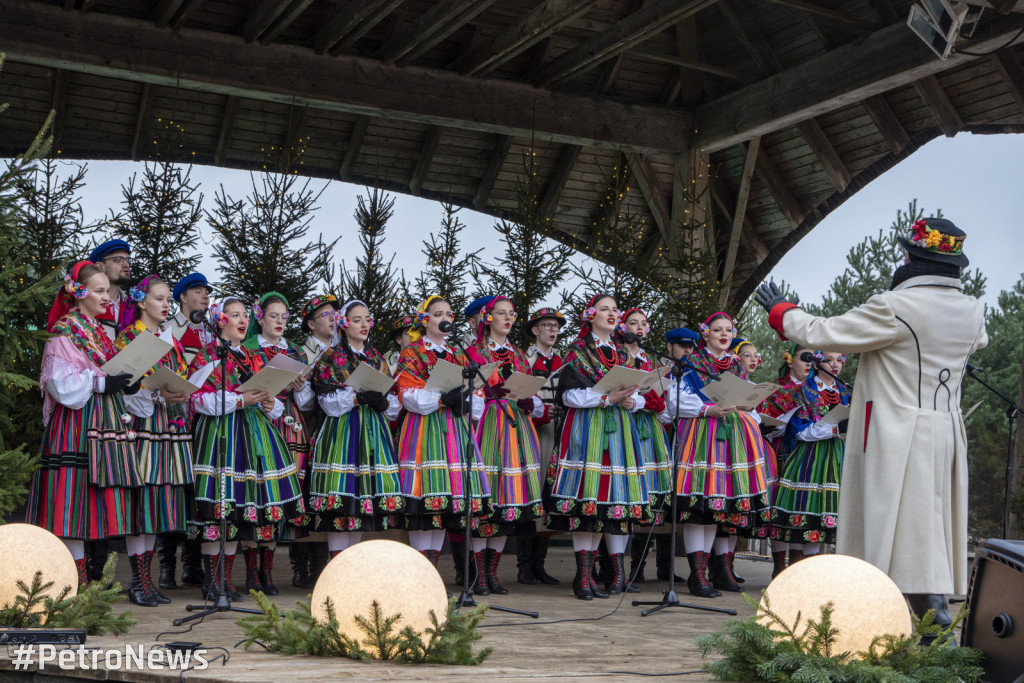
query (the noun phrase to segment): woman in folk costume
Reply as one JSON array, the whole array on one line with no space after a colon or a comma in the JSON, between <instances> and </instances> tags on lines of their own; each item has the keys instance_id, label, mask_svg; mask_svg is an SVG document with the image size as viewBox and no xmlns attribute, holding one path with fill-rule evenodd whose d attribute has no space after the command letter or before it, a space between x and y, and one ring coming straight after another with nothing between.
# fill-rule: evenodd
<instances>
[{"instance_id":1,"label":"woman in folk costume","mask_svg":"<svg viewBox=\"0 0 1024 683\"><path fill-rule=\"evenodd\" d=\"M558 399L568 409L560 437L559 456L549 499L550 526L555 529L572 531L577 571L572 585L577 599L588 600L609 595L597 587L592 575L596 552L603 534L614 566L613 590L621 593L625 585L623 555L630 531L630 522L651 522L651 497L639 439L631 414L643 409L645 400L635 392L636 387L619 387L604 395L592 387L615 366L628 364L627 352L612 339L620 315L615 300L608 294L599 294L592 297L581 317L582 321L578 338L569 348L559 381Z\"/></svg>"},{"instance_id":2,"label":"woman in folk costume","mask_svg":"<svg viewBox=\"0 0 1024 683\"><path fill-rule=\"evenodd\" d=\"M802 386L794 392L796 411L787 424L785 438L788 457L773 498L772 511L772 536L797 547L790 550L791 562L819 553L822 545L835 542L839 514L838 507L844 448L845 420L838 423L822 424L821 420L832 408L849 405L851 392L824 372L813 371ZM846 356L838 352L816 353L825 369L838 377L846 360Z\"/></svg>"},{"instance_id":3,"label":"woman in folk costume","mask_svg":"<svg viewBox=\"0 0 1024 683\"><path fill-rule=\"evenodd\" d=\"M402 492L406 499L406 515L404 524L409 533L410 544L437 565L447 528L464 529L464 487L469 486L474 527L490 515L490 495L485 470L472 434L470 422L483 414L484 401L478 394L469 395L459 387L443 393L425 388L432 370L441 359L464 366L465 358L450 347L439 325L454 320L450 304L439 296L430 296L417 308L417 321L411 332L412 343L401 352L401 369L397 376L399 395L406 413L399 430L398 455Z\"/></svg>"},{"instance_id":4,"label":"woman in folk costume","mask_svg":"<svg viewBox=\"0 0 1024 683\"><path fill-rule=\"evenodd\" d=\"M392 348L386 359L391 372L397 373L400 366L400 357L402 350L411 343L410 335L410 331L415 322L413 316L407 315L398 319L394 324L389 334L389 339L392 344Z\"/></svg>"},{"instance_id":5,"label":"woman in folk costume","mask_svg":"<svg viewBox=\"0 0 1024 683\"><path fill-rule=\"evenodd\" d=\"M136 465L131 418L124 405L123 392L132 391L129 374L105 375L99 368L115 355L114 345L95 318L106 310L109 302L109 281L101 269L88 260L75 263L56 296L47 321L47 330L53 334L44 350L40 380L44 396L43 414L45 429L38 461L31 482L26 511L26 521L49 530L65 542L75 561L80 585L87 583L84 541L135 534L133 490L143 484Z\"/></svg>"},{"instance_id":6,"label":"woman in folk costume","mask_svg":"<svg viewBox=\"0 0 1024 683\"><path fill-rule=\"evenodd\" d=\"M300 346L284 338L284 332L290 318L289 303L283 295L277 292L265 293L252 308L252 317L243 347L253 353L264 366L279 354L303 363L307 361L306 354ZM307 377L298 377L275 397L283 406L283 413L273 420L273 425L283 436L294 463L301 490L305 493L309 488L303 484L307 476L311 434L307 427L303 413L312 407L315 397ZM241 542L246 566L246 589L262 591L267 595L276 595L280 593L273 583L272 573L276 542L261 542L256 539ZM279 534L279 540L291 541L296 539L296 527L284 523Z\"/></svg>"},{"instance_id":7,"label":"woman in folk costume","mask_svg":"<svg viewBox=\"0 0 1024 683\"><path fill-rule=\"evenodd\" d=\"M327 533L329 551L332 557L359 541L363 531L380 531L394 528L399 517L404 511L396 457L389 422L398 415L401 405L395 392L358 391L343 385L362 363L390 377L390 367L380 352L367 341L375 319L362 301L354 300L342 305L340 322L341 338L338 345L327 350L319 360L313 372L314 385L320 405L327 417L316 435L312 456L310 492L310 507L315 517L315 530Z\"/></svg>"},{"instance_id":8,"label":"woman in folk costume","mask_svg":"<svg viewBox=\"0 0 1024 683\"><path fill-rule=\"evenodd\" d=\"M738 357L749 379L753 377L753 373L762 365L762 357L753 342L738 337L733 340L729 350Z\"/></svg>"},{"instance_id":9,"label":"woman in folk costume","mask_svg":"<svg viewBox=\"0 0 1024 683\"><path fill-rule=\"evenodd\" d=\"M187 412L188 393L176 393L166 387L156 389L144 388L125 398L126 407L133 416L133 427L136 433L137 467L144 483L136 499L137 534L126 538L133 579L128 587L129 598L135 605L152 606L171 601L159 593L150 576L150 565L154 552L157 533L184 533L193 507L192 486L191 416ZM164 327L170 308L171 294L169 286L155 275L150 275L128 291L130 303L119 324L120 330L114 342L119 352L146 330L173 346L147 375L164 366L182 377L187 377L185 351L169 327Z\"/></svg>"},{"instance_id":10,"label":"woman in folk costume","mask_svg":"<svg viewBox=\"0 0 1024 683\"><path fill-rule=\"evenodd\" d=\"M210 308L220 336L229 346L225 369L219 366L216 344L211 344L196 356L190 367L191 381L201 387L192 397L192 406L196 414L193 443L197 513L189 528L189 536L201 538L208 597L215 598L223 592L236 601L241 598L231 580L237 540L264 543L275 543L284 524L297 527L306 524L305 508L293 459L285 438L271 422L283 416L284 405L265 391L254 389L239 393L237 389L264 366L260 356L242 345L249 323L249 314L244 304L236 298L228 297ZM224 558L219 556L221 501L220 474L225 477L227 534ZM226 585L220 585L220 574L216 569L223 560ZM218 437L224 434L228 452L220 453ZM220 391L222 387L226 390L223 407Z\"/></svg>"},{"instance_id":11,"label":"woman in folk costume","mask_svg":"<svg viewBox=\"0 0 1024 683\"><path fill-rule=\"evenodd\" d=\"M688 364L695 368L684 375L678 398L679 421L675 454L680 460L676 491L687 557L691 572L687 582L690 593L702 597L719 597L719 590L742 592L733 572L736 533L748 533L755 528L760 514L769 504L766 460L773 455L761 435L757 413L741 411L732 406L718 406L699 392L707 384L729 372L745 380L746 374L738 358L729 352L729 345L737 333L731 315L719 312L710 316L701 326L702 348L688 358ZM673 385L666 393L667 413L676 415L676 389ZM709 561L713 564L714 585L706 578ZM729 531L730 535L716 539L719 528Z\"/></svg>"},{"instance_id":12,"label":"woman in folk costume","mask_svg":"<svg viewBox=\"0 0 1024 683\"><path fill-rule=\"evenodd\" d=\"M537 395L515 401L504 398L508 392L504 387L505 381L515 372L531 375L530 364L524 352L511 344L507 338L517 317L512 302L504 296L495 296L483 307L475 345L467 349L468 359L481 365L496 362L500 364L488 381L489 389L484 391L485 409L477 429L477 442L486 468L494 513L486 523L481 524L471 541L477 570L476 592L484 591L503 595L509 593L498 580L498 567L507 536L525 527L534 528L536 519L543 517L542 500L541 456L539 442L531 417L540 417L545 413L543 404Z\"/></svg>"}]
</instances>

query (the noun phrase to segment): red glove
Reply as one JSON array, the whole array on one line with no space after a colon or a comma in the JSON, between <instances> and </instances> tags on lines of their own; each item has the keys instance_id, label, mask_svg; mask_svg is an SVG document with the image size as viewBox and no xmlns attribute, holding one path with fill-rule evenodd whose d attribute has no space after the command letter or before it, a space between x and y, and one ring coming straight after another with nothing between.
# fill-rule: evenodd
<instances>
[{"instance_id":1,"label":"red glove","mask_svg":"<svg viewBox=\"0 0 1024 683\"><path fill-rule=\"evenodd\" d=\"M645 405L644 410L650 411L656 414L662 412L665 408L665 400L663 395L659 397L653 390L642 397L645 399Z\"/></svg>"}]
</instances>

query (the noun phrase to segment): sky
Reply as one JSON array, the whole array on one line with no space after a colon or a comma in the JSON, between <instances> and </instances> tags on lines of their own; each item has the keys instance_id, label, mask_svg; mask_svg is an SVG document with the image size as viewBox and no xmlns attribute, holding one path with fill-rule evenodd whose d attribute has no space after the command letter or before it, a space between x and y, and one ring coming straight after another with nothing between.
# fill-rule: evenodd
<instances>
[{"instance_id":1,"label":"sky","mask_svg":"<svg viewBox=\"0 0 1024 683\"><path fill-rule=\"evenodd\" d=\"M867 186L824 219L783 258L770 275L777 280L785 279L804 301L818 302L835 276L843 270L846 252L868 235L889 227L899 211L915 198L928 215L938 209L968 234L963 248L972 263L988 277L985 302L994 306L1000 290L1011 288L1024 271L1024 249L1012 236L1022 237L1021 222L1024 209L1024 135L974 135L962 133L953 138L941 138L931 142ZM440 223L442 208L437 202L397 194L384 249L396 252L395 265L412 281L423 264L422 242ZM334 181L312 180L312 187L326 186L309 233L322 232L326 241L342 236L335 261L353 264L359 249L352 215L363 187ZM142 167L139 163L90 161L82 203L85 221L99 220L121 201L120 185ZM212 208L213 195L219 186L238 199L250 189L248 172L198 166L192 171L206 197L203 205ZM458 214L467 227L463 233L465 250L484 249L482 257L486 260L502 250L492 217L465 209ZM216 280L216 259L206 256L201 268L212 280ZM209 244L212 231L203 226L204 241ZM212 255L212 249L203 244L199 249Z\"/></svg>"}]
</instances>

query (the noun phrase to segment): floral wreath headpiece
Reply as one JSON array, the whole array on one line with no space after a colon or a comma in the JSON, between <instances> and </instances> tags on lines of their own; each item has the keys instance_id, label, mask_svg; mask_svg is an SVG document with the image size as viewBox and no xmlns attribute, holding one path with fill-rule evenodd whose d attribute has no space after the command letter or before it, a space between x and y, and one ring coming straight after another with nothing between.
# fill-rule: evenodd
<instances>
[{"instance_id":1,"label":"floral wreath headpiece","mask_svg":"<svg viewBox=\"0 0 1024 683\"><path fill-rule=\"evenodd\" d=\"M496 295L486 304L481 308L481 317L480 322L477 328L477 333L476 337L478 344L485 338L486 332L486 328L493 324L494 318L492 311L496 304L501 301L507 301L512 303L508 297L501 295Z\"/></svg>"},{"instance_id":2,"label":"floral wreath headpiece","mask_svg":"<svg viewBox=\"0 0 1024 683\"><path fill-rule=\"evenodd\" d=\"M130 300L136 303L143 301L146 297L151 280L159 278L154 274L148 276L137 284L130 288L128 292Z\"/></svg>"},{"instance_id":3,"label":"floral wreath headpiece","mask_svg":"<svg viewBox=\"0 0 1024 683\"><path fill-rule=\"evenodd\" d=\"M347 302L341 307L337 313L337 326L341 329L346 329L350 326L350 322L347 313L350 309L356 305L360 305L364 307L369 311L369 306L361 300L353 299ZM371 329L374 327L375 320L371 313L368 321Z\"/></svg>"},{"instance_id":4,"label":"floral wreath headpiece","mask_svg":"<svg viewBox=\"0 0 1024 683\"><path fill-rule=\"evenodd\" d=\"M313 297L301 310L301 314L304 322L310 317L315 310L325 305L331 305L337 310L339 303L337 297L331 294L326 294Z\"/></svg>"},{"instance_id":5,"label":"floral wreath headpiece","mask_svg":"<svg viewBox=\"0 0 1024 683\"><path fill-rule=\"evenodd\" d=\"M592 321L596 316L596 304L601 300L605 298L612 298L610 294L604 293L600 293L592 296L588 303L586 308L581 315L581 324L577 340L586 338L592 331ZM616 317L616 321L615 325L617 326L619 322L618 318L620 313L617 307L615 311Z\"/></svg>"},{"instance_id":6,"label":"floral wreath headpiece","mask_svg":"<svg viewBox=\"0 0 1024 683\"><path fill-rule=\"evenodd\" d=\"M415 322L410 329L410 340L414 342L420 339L425 331L426 323L429 319L429 315L428 310L435 301L444 301L444 298L439 295L430 295L424 300L416 310L415 318Z\"/></svg>"},{"instance_id":7,"label":"floral wreath headpiece","mask_svg":"<svg viewBox=\"0 0 1024 683\"><path fill-rule=\"evenodd\" d=\"M627 310L619 315L619 321L616 327L617 331L623 334L627 332L625 324L628 319L633 313L637 312L641 313L646 320L649 317L643 309L636 307ZM643 336L648 336L650 331L650 323L646 324L647 329Z\"/></svg>"},{"instance_id":8,"label":"floral wreath headpiece","mask_svg":"<svg viewBox=\"0 0 1024 683\"><path fill-rule=\"evenodd\" d=\"M219 301L212 303L209 308L209 314L219 328L225 327L229 321L228 317L224 311L229 304L237 301L242 302L238 297L230 295ZM244 308L244 316L248 321L249 315L249 310Z\"/></svg>"},{"instance_id":9,"label":"floral wreath headpiece","mask_svg":"<svg viewBox=\"0 0 1024 683\"><path fill-rule=\"evenodd\" d=\"M702 335L707 333L709 330L709 325L712 320L720 316L721 316L729 320L732 324L732 333L735 337L739 332L734 320L729 314L719 311L721 312L716 312L707 317L705 321L698 326Z\"/></svg>"},{"instance_id":10,"label":"floral wreath headpiece","mask_svg":"<svg viewBox=\"0 0 1024 683\"><path fill-rule=\"evenodd\" d=\"M90 293L88 289L85 285L80 283L69 273L64 276L64 283L63 288L69 295L75 299L84 299L88 297Z\"/></svg>"},{"instance_id":11,"label":"floral wreath headpiece","mask_svg":"<svg viewBox=\"0 0 1024 683\"><path fill-rule=\"evenodd\" d=\"M951 256L961 256L965 236L955 236L946 234L936 229L929 227L924 219L919 219L911 226L909 240L914 245L930 253Z\"/></svg>"},{"instance_id":12,"label":"floral wreath headpiece","mask_svg":"<svg viewBox=\"0 0 1024 683\"><path fill-rule=\"evenodd\" d=\"M275 296L279 297L285 305L286 309L290 309L290 305L286 297L282 294L276 291L272 291L265 294L252 304L251 308L253 317L257 323L262 322L264 315L264 311L262 306L268 298Z\"/></svg>"}]
</instances>

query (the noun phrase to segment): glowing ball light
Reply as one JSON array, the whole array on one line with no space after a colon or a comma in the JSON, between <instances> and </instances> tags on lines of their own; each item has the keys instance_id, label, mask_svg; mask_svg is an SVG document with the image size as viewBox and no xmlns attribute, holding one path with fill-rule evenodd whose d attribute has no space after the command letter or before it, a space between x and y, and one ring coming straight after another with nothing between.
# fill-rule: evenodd
<instances>
[{"instance_id":1,"label":"glowing ball light","mask_svg":"<svg viewBox=\"0 0 1024 683\"><path fill-rule=\"evenodd\" d=\"M906 636L912 632L911 617L905 600L898 587L886 574L870 563L846 555L816 555L797 562L777 576L767 587L760 606L766 605L790 627L794 624L798 611L802 618L796 633L802 633L809 620L819 620L822 606L829 602L833 603L832 623L838 634L833 654L866 651L875 637L887 634ZM763 616L758 620L767 626L769 620Z\"/></svg>"},{"instance_id":2,"label":"glowing ball light","mask_svg":"<svg viewBox=\"0 0 1024 683\"><path fill-rule=\"evenodd\" d=\"M341 634L361 643L366 636L354 621L356 616L370 618L372 601L378 601L384 617L400 613L402 618L394 625L395 633L408 625L419 633L432 625L429 614L432 609L440 624L446 620L448 600L443 581L435 568L421 553L404 544L385 540L370 540L353 545L332 559L322 572L313 590L311 610L313 617L322 622L327 622L327 612L324 603L327 598L331 599Z\"/></svg>"},{"instance_id":3,"label":"glowing ball light","mask_svg":"<svg viewBox=\"0 0 1024 683\"><path fill-rule=\"evenodd\" d=\"M36 571L42 571L42 583L53 582L52 586L43 593L56 598L65 586L70 586L74 595L78 585L77 569L71 553L59 538L43 528L29 524L16 523L0 525L0 577L0 606L12 603L21 592L16 584L20 580L30 587Z\"/></svg>"}]
</instances>

